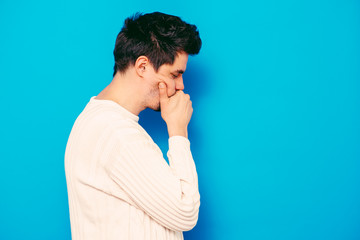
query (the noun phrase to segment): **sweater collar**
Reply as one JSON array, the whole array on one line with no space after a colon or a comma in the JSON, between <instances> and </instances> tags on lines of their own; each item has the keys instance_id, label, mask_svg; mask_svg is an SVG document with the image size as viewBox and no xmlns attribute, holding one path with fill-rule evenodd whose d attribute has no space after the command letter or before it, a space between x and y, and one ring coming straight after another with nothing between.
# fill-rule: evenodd
<instances>
[{"instance_id":1,"label":"sweater collar","mask_svg":"<svg viewBox=\"0 0 360 240\"><path fill-rule=\"evenodd\" d=\"M91 102L105 103L111 105L115 107L128 117L133 120L137 122L139 121L139 116L136 115L130 112L130 111L123 107L119 104L111 100L101 99L95 99L96 96L92 96L90 99L90 103Z\"/></svg>"}]
</instances>

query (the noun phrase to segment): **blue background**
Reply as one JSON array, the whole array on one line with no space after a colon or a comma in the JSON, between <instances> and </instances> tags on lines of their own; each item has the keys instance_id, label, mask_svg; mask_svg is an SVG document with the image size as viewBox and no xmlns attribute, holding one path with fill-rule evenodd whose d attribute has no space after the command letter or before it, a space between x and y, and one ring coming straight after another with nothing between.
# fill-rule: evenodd
<instances>
[{"instance_id":1,"label":"blue background","mask_svg":"<svg viewBox=\"0 0 360 240\"><path fill-rule=\"evenodd\" d=\"M281 239L360 239L360 2L355 0L311 1L193 1L185 0L179 2L159 1L22 1L0 0L0 73L1 89L0 156L1 160L0 239L71 239L64 165L65 146L73 123L91 97L96 95L111 82L114 62L112 53L116 38L125 18L138 11L147 12L159 11L180 16L185 20L198 26L203 42L203 48L198 56L190 57L184 79L186 92L191 95L194 111L189 127L189 138L198 170L201 201L199 221L192 231L184 233L186 239ZM167 136L166 127L159 114L150 110L140 113L140 122L166 154L167 148Z\"/></svg>"}]
</instances>

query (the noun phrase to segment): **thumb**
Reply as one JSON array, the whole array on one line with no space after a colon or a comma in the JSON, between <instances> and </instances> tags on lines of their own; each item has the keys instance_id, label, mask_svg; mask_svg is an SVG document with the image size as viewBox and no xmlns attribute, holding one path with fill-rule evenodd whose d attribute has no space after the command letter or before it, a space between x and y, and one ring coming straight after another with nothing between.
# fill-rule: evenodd
<instances>
[{"instance_id":1,"label":"thumb","mask_svg":"<svg viewBox=\"0 0 360 240\"><path fill-rule=\"evenodd\" d=\"M166 102L168 99L167 91L167 87L165 83L161 82L159 85L160 98L160 102L161 104L166 103Z\"/></svg>"}]
</instances>

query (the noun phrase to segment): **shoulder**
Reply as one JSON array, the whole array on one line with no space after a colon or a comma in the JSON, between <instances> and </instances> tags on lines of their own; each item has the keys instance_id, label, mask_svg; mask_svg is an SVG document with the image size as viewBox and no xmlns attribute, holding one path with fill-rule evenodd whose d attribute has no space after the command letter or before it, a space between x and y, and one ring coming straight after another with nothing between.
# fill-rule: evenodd
<instances>
[{"instance_id":1,"label":"shoulder","mask_svg":"<svg viewBox=\"0 0 360 240\"><path fill-rule=\"evenodd\" d=\"M77 121L79 121L91 128L118 128L116 129L136 128L138 124L137 122L118 111L113 106L103 105L98 105L92 104L94 105L87 105L85 109L81 113L78 117Z\"/></svg>"},{"instance_id":2,"label":"shoulder","mask_svg":"<svg viewBox=\"0 0 360 240\"><path fill-rule=\"evenodd\" d=\"M138 138L144 136L144 131L137 121L135 121L115 109L111 106L104 105L102 106L92 105L88 105L81 113L76 120L75 124L76 128L87 135L93 135L91 136L98 139L102 137L102 141L108 142L111 140L117 140L133 138L137 137Z\"/></svg>"},{"instance_id":3,"label":"shoulder","mask_svg":"<svg viewBox=\"0 0 360 240\"><path fill-rule=\"evenodd\" d=\"M126 119L128 120L124 120L118 121L112 125L113 135L113 136L117 142L123 145L128 145L132 143L141 142L149 142L153 143L152 139L142 127L136 122L131 120L132 119Z\"/></svg>"}]
</instances>

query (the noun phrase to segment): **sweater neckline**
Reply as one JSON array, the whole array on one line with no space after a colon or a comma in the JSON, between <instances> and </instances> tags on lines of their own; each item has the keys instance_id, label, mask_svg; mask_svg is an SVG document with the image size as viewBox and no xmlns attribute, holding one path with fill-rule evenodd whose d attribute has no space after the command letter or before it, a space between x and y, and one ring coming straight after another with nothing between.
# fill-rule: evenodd
<instances>
[{"instance_id":1,"label":"sweater neckline","mask_svg":"<svg viewBox=\"0 0 360 240\"><path fill-rule=\"evenodd\" d=\"M111 105L115 107L128 117L133 120L137 122L139 121L139 116L136 115L132 113L128 110L119 104L111 100L101 99L95 99L96 96L93 96L90 98L90 102L104 103L105 104Z\"/></svg>"}]
</instances>

